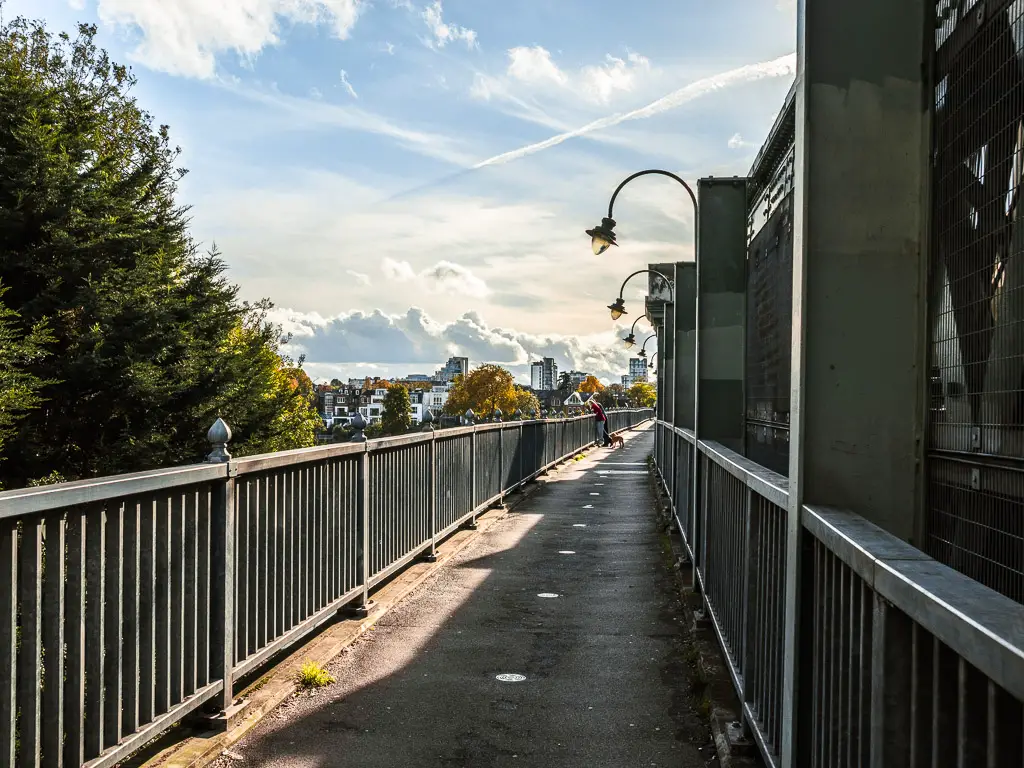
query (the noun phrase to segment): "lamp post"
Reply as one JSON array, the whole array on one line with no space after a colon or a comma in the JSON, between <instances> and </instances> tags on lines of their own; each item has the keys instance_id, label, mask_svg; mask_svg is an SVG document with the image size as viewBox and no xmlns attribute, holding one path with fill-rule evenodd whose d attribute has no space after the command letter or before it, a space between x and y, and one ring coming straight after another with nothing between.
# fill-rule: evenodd
<instances>
[{"instance_id":1,"label":"lamp post","mask_svg":"<svg viewBox=\"0 0 1024 768\"><path fill-rule=\"evenodd\" d=\"M637 317L634 321L630 330L629 334L625 337L624 336L622 340L627 348L632 348L636 342L634 334L636 324L643 317L642 315Z\"/></svg>"},{"instance_id":2,"label":"lamp post","mask_svg":"<svg viewBox=\"0 0 1024 768\"><path fill-rule=\"evenodd\" d=\"M646 350L645 352L646 343L651 339L657 337L657 334L652 334L651 336L647 337L644 341L638 354L641 357L646 357ZM656 351L654 354L656 355Z\"/></svg>"},{"instance_id":3,"label":"lamp post","mask_svg":"<svg viewBox=\"0 0 1024 768\"><path fill-rule=\"evenodd\" d=\"M603 218L601 224L585 232L592 238L592 249L595 255L603 254L612 245L617 245L614 229L616 223L613 217L613 210L615 201L619 193L625 185L637 178L648 175L661 175L673 179L685 188L693 204L695 216L695 244L696 242L696 225L698 206L697 198L691 187L680 177L668 171L657 169L649 169L632 174L620 183L610 198L607 217Z\"/></svg>"},{"instance_id":4,"label":"lamp post","mask_svg":"<svg viewBox=\"0 0 1024 768\"><path fill-rule=\"evenodd\" d=\"M608 305L613 320L618 320L622 315L627 314L624 303L623 294L626 284L635 276L641 274L651 274L659 276L664 281L669 290L670 302L674 300L674 294L671 282L667 276L662 273L655 270L647 269L635 271L626 277L621 286L618 298L610 305Z\"/></svg>"},{"instance_id":5,"label":"lamp post","mask_svg":"<svg viewBox=\"0 0 1024 768\"><path fill-rule=\"evenodd\" d=\"M595 255L600 255L613 245L617 245L614 229L616 225L613 215L614 202L625 185L637 178L649 175L658 175L667 177L675 181L685 189L692 203L694 212L694 260L697 260L698 245L699 207L697 197L690 185L676 174L660 169L648 169L630 175L618 185L610 198L607 215L597 227L587 231L592 241L592 249ZM673 425L677 424L676 411L676 399L674 390L669 399L669 406L666 410L665 417ZM609 308L613 319L619 319L625 312L621 289L619 297ZM673 353L673 363L667 371L671 375L672 389L676 387L677 376L674 368L678 355ZM671 335L665 337L666 343L674 348L678 346L677 329L673 327ZM694 469L694 498L700 498L696 492L697 475ZM673 309L673 326L677 325L679 313ZM695 368L692 373L696 385L697 373ZM674 292L670 292L670 301L674 304ZM700 315L698 305L696 312L698 319ZM696 420L696 394L694 416Z\"/></svg>"}]
</instances>

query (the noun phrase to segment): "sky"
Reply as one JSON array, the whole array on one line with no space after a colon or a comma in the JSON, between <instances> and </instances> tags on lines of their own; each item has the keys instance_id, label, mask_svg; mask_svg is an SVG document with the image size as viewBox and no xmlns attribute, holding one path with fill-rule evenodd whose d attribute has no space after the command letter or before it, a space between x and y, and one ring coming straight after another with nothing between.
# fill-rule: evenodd
<instances>
[{"instance_id":1,"label":"sky","mask_svg":"<svg viewBox=\"0 0 1024 768\"><path fill-rule=\"evenodd\" d=\"M244 299L271 298L277 320L292 336L288 351L306 356L305 368L315 380L434 372L450 354L503 365L527 382L530 361L552 355L562 370L574 368L617 382L631 356L619 339L642 312L646 281L635 277L624 291L628 315L613 324L607 310L625 276L652 263L693 259L693 210L685 191L668 179L650 176L631 183L615 202L620 247L595 258L584 230L600 222L616 184L636 170L663 168L688 179L746 174L783 102L795 69L795 0L453 0L5 0L3 15L42 18L54 32L83 21L98 24L98 42L137 74L136 96L159 124L167 123L189 171L180 188L180 202L191 206L191 235L205 249L217 244ZM647 319L640 319L636 338L650 335Z\"/></svg>"}]
</instances>

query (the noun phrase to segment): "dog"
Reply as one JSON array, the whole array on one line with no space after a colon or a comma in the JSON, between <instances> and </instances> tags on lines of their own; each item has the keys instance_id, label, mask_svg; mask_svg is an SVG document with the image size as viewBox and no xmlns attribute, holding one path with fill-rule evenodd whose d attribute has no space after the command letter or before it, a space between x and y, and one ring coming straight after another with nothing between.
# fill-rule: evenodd
<instances>
[{"instance_id":1,"label":"dog","mask_svg":"<svg viewBox=\"0 0 1024 768\"><path fill-rule=\"evenodd\" d=\"M624 447L624 441L621 435L610 435L612 443L613 444L609 447L613 449L617 446Z\"/></svg>"}]
</instances>

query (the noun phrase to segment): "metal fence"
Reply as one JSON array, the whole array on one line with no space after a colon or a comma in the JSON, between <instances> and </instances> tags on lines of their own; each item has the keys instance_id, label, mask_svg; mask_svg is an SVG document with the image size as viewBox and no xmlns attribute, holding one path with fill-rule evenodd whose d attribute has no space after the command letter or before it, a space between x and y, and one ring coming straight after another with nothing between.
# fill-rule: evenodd
<instances>
[{"instance_id":1,"label":"metal fence","mask_svg":"<svg viewBox=\"0 0 1024 768\"><path fill-rule=\"evenodd\" d=\"M713 442L694 442L693 433L658 421L656 429L656 458L661 480L674 504L682 535L751 732L768 766L778 766L784 734L793 736L795 765L810 768L844 766L1014 766L1024 764L1024 637L1019 604L943 564L850 512L806 506L801 512L797 558L788 551L788 480ZM675 456L698 450L700 504L686 506L690 478L662 462L670 443ZM800 626L785 626L787 563L799 562L794 590ZM783 673L783 641L788 628L797 638L796 680L786 680ZM783 689L790 684L796 689L796 711L783 711Z\"/></svg>"},{"instance_id":2,"label":"metal fence","mask_svg":"<svg viewBox=\"0 0 1024 768\"><path fill-rule=\"evenodd\" d=\"M112 766L206 702L222 707L232 702L233 681L293 645L349 604L366 605L370 589L416 558L433 553L436 543L524 482L595 441L594 417L491 424L292 451L0 493L0 766ZM653 417L651 410L609 411L611 428L618 431Z\"/></svg>"},{"instance_id":3,"label":"metal fence","mask_svg":"<svg viewBox=\"0 0 1024 768\"><path fill-rule=\"evenodd\" d=\"M926 547L931 555L1020 602L1024 602L1024 339L1021 333L1024 317L1024 228L1020 217L1024 148L1024 4L1020 0L938 1L935 10L931 240L929 264L930 357Z\"/></svg>"}]
</instances>

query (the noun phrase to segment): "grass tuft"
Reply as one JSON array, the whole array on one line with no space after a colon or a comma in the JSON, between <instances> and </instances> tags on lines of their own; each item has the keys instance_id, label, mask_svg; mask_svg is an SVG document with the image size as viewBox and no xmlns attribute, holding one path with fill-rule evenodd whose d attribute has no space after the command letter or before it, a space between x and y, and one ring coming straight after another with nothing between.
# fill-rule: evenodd
<instances>
[{"instance_id":1,"label":"grass tuft","mask_svg":"<svg viewBox=\"0 0 1024 768\"><path fill-rule=\"evenodd\" d=\"M325 668L314 662L307 662L302 667L298 675L298 682L300 686L306 689L316 689L324 687L335 682L335 678L330 675Z\"/></svg>"}]
</instances>

